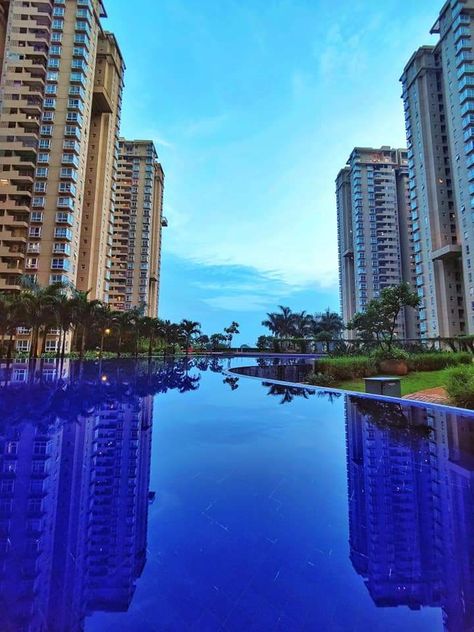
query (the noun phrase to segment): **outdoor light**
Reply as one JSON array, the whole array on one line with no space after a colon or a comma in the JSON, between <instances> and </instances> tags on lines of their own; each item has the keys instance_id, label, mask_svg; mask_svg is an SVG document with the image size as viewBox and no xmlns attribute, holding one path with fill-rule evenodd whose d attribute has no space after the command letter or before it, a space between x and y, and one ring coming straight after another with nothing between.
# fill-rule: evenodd
<instances>
[{"instance_id":1,"label":"outdoor light","mask_svg":"<svg viewBox=\"0 0 474 632\"><path fill-rule=\"evenodd\" d=\"M104 332L106 336L107 335L110 335L111 331L111 329L110 328L106 328Z\"/></svg>"},{"instance_id":2,"label":"outdoor light","mask_svg":"<svg viewBox=\"0 0 474 632\"><path fill-rule=\"evenodd\" d=\"M101 381L104 383L106 383L108 380L108 376L106 375L102 375L101 377Z\"/></svg>"}]
</instances>

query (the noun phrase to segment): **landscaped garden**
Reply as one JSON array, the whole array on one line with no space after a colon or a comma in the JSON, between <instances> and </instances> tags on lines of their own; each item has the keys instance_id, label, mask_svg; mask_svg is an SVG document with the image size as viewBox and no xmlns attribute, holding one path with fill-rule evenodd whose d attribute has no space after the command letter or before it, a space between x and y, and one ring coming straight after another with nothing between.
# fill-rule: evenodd
<instances>
[{"instance_id":1,"label":"landscaped garden","mask_svg":"<svg viewBox=\"0 0 474 632\"><path fill-rule=\"evenodd\" d=\"M311 317L306 312L296 313L281 305L279 313L269 313L263 323L274 336L262 336L258 342L259 349L289 351L310 349L326 352L324 357L315 362L314 371L307 377L307 382L317 386L338 388L351 391L365 391L364 378L388 375L400 375L402 396L438 388L441 400L460 406L474 408L474 338L466 336L451 339L415 340L408 341L399 339L397 334L403 310L418 309L419 297L406 283L382 290L380 298L371 301L364 312L357 313L347 327L352 337L348 340L343 340L342 333L345 327L341 318L329 310Z\"/></svg>"}]
</instances>

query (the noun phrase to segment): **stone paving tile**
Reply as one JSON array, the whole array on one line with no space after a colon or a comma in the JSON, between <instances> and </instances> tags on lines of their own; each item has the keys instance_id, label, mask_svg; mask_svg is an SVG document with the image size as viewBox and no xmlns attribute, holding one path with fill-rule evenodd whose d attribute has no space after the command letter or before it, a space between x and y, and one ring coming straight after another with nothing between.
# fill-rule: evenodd
<instances>
[{"instance_id":1,"label":"stone paving tile","mask_svg":"<svg viewBox=\"0 0 474 632\"><path fill-rule=\"evenodd\" d=\"M404 396L404 399L418 401L428 403L449 404L449 399L447 393L445 389L441 387L437 387L435 388L427 389L419 392Z\"/></svg>"}]
</instances>

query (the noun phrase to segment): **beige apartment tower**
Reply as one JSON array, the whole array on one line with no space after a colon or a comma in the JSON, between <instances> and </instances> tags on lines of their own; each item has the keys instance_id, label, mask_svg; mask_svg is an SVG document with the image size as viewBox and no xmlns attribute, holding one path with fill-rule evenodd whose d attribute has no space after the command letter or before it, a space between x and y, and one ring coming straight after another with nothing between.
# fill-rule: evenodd
<instances>
[{"instance_id":1,"label":"beige apartment tower","mask_svg":"<svg viewBox=\"0 0 474 632\"><path fill-rule=\"evenodd\" d=\"M112 258L112 246L118 159L119 133L123 86L124 64L116 39L112 33L101 33L99 38L95 72L88 150L82 218L77 286L79 290L90 291L90 298L108 303Z\"/></svg>"},{"instance_id":2,"label":"beige apartment tower","mask_svg":"<svg viewBox=\"0 0 474 632\"><path fill-rule=\"evenodd\" d=\"M339 173L336 182L341 313L346 324L357 312L364 311L370 301L378 297L384 288L407 282L414 286L414 256L413 231L409 211L409 199L407 153L405 149L394 149L386 146L379 149L358 147L353 150L347 164ZM398 337L406 339L415 339L419 336L417 312L408 308L400 319L397 331Z\"/></svg>"},{"instance_id":3,"label":"beige apartment tower","mask_svg":"<svg viewBox=\"0 0 474 632\"><path fill-rule=\"evenodd\" d=\"M146 304L146 314L157 316L161 255L162 206L164 177L152 141L119 142L119 134L125 66L116 38L104 30L101 21L106 15L102 0L0 0L0 291L19 292L21 278L25 275L42 286L58 283L88 291L90 299L98 299L119 310ZM56 351L57 335L51 331L44 347L48 351ZM29 342L27 332L18 333L18 348L26 352ZM117 279L123 273L124 283Z\"/></svg>"},{"instance_id":4,"label":"beige apartment tower","mask_svg":"<svg viewBox=\"0 0 474 632\"><path fill-rule=\"evenodd\" d=\"M120 139L116 203L112 250L112 265L110 289L110 304L114 310L122 311L134 308L142 308L147 316L156 317L158 313L162 228L167 222L163 215L163 196L164 176L153 142L144 140L134 141Z\"/></svg>"}]
</instances>

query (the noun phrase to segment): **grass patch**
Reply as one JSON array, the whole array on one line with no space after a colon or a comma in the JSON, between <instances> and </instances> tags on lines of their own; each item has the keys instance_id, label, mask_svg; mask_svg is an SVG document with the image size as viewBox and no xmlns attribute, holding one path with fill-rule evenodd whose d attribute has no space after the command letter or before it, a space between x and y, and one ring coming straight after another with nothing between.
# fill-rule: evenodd
<instances>
[{"instance_id":1,"label":"grass patch","mask_svg":"<svg viewBox=\"0 0 474 632\"><path fill-rule=\"evenodd\" d=\"M446 386L447 380L448 370L443 370L418 372L414 372L400 378L401 384L402 396L412 394L427 389ZM333 386L341 389L359 392L365 392L365 384L363 379L357 379L338 382Z\"/></svg>"}]
</instances>

